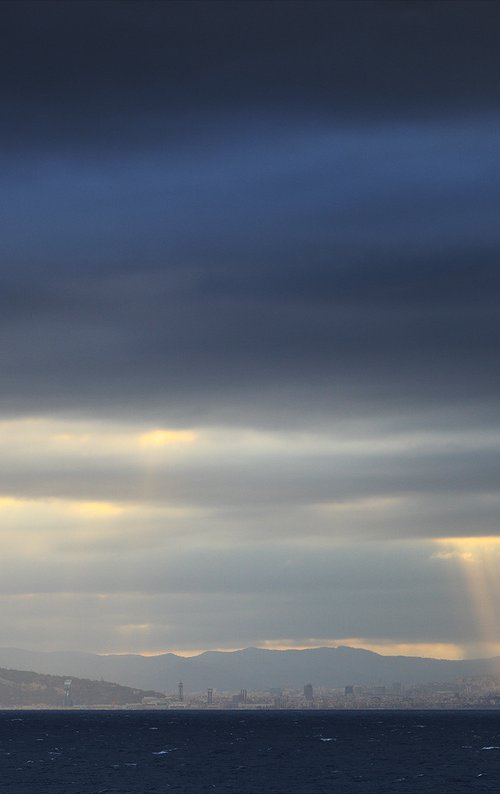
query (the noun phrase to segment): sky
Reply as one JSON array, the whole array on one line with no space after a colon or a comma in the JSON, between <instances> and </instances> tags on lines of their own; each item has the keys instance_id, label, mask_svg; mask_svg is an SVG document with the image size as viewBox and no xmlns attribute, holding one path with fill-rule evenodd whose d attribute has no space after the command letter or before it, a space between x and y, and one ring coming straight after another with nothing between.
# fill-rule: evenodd
<instances>
[{"instance_id":1,"label":"sky","mask_svg":"<svg viewBox=\"0 0 500 794\"><path fill-rule=\"evenodd\" d=\"M0 362L0 645L42 650L81 650L100 653L194 653L209 649L308 647L347 644L377 651L454 658L500 655L500 367L500 224L500 4L496 2L385 1L308 2L50 2L17 0L0 4Z\"/></svg>"}]
</instances>

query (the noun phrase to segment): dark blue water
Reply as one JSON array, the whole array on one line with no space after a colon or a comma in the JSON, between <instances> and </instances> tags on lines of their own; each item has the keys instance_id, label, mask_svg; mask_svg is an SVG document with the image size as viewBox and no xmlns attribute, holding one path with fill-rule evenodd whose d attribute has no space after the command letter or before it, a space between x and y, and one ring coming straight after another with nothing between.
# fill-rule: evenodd
<instances>
[{"instance_id":1,"label":"dark blue water","mask_svg":"<svg viewBox=\"0 0 500 794\"><path fill-rule=\"evenodd\" d=\"M9 712L0 712L0 794L43 794L101 794L143 792L233 792L237 794L303 793L366 794L397 792L438 792L442 793L500 792L500 711L468 712L323 712L175 712L171 711L91 712Z\"/></svg>"}]
</instances>

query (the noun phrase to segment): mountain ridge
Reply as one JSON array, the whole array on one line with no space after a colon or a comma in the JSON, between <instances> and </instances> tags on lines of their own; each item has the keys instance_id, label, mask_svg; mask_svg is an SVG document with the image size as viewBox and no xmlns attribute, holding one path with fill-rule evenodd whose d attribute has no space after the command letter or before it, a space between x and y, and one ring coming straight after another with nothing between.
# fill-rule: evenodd
<instances>
[{"instance_id":1,"label":"mountain ridge","mask_svg":"<svg viewBox=\"0 0 500 794\"><path fill-rule=\"evenodd\" d=\"M262 690L274 687L302 688L307 681L318 687L335 688L351 685L390 685L396 681L406 685L444 682L487 674L500 674L500 657L468 660L451 660L426 657L384 656L373 651L342 646L282 650L259 648L246 648L235 651L207 651L195 656L185 657L169 652L152 656L136 654L119 655L115 654L101 655L77 651L43 652L14 648L0 648L0 666L18 670L35 670L40 674L71 676L97 680L102 678L132 688L165 692L176 692L179 680L184 682L185 691L199 692L211 687L220 691L238 690L242 688Z\"/></svg>"}]
</instances>

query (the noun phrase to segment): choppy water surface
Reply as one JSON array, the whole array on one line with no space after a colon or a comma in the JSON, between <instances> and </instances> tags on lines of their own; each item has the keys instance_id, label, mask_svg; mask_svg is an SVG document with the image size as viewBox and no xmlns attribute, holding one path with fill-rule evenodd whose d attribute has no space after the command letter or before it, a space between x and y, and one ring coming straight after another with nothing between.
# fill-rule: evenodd
<instances>
[{"instance_id":1,"label":"choppy water surface","mask_svg":"<svg viewBox=\"0 0 500 794\"><path fill-rule=\"evenodd\" d=\"M43 794L103 794L161 792L230 792L245 794L295 793L366 794L397 792L437 792L441 794L500 791L500 712L278 712L256 713L228 712L24 712L0 712L0 794Z\"/></svg>"}]
</instances>

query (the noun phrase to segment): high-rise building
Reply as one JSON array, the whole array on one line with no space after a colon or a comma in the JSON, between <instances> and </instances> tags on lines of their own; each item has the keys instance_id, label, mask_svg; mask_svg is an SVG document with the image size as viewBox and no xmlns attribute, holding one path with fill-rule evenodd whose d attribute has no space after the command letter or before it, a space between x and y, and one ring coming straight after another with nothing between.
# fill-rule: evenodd
<instances>
[{"instance_id":1,"label":"high-rise building","mask_svg":"<svg viewBox=\"0 0 500 794\"><path fill-rule=\"evenodd\" d=\"M309 701L313 701L314 697L312 684L308 684L304 685L304 689L303 691L305 700Z\"/></svg>"}]
</instances>

